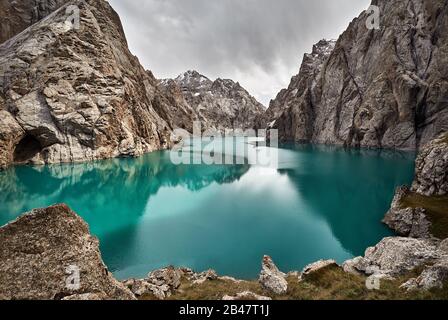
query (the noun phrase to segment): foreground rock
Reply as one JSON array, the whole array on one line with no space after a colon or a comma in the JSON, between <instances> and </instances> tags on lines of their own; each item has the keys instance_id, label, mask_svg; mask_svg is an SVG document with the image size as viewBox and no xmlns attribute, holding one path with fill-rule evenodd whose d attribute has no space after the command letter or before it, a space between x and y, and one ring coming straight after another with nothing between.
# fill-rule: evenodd
<instances>
[{"instance_id":1,"label":"foreground rock","mask_svg":"<svg viewBox=\"0 0 448 320\"><path fill-rule=\"evenodd\" d=\"M284 294L287 292L288 284L285 278L286 275L280 271L269 256L264 256L262 263L262 268L261 272L259 276L259 281L262 286L267 290L273 293L278 294Z\"/></svg>"},{"instance_id":2,"label":"foreground rock","mask_svg":"<svg viewBox=\"0 0 448 320\"><path fill-rule=\"evenodd\" d=\"M303 270L299 277L300 280L305 280L311 275L324 269L326 269L330 267L337 267L338 265L335 260L321 260L314 263L307 265Z\"/></svg>"},{"instance_id":3,"label":"foreground rock","mask_svg":"<svg viewBox=\"0 0 448 320\"><path fill-rule=\"evenodd\" d=\"M185 280L195 285L200 285L208 281L218 280L218 276L214 270L209 270L201 273L197 273L188 268L175 268L170 266L162 269L155 270L149 273L147 278L143 279L131 279L123 281L124 285L131 290L136 297L151 295L160 300L163 300L170 297L177 292L181 285L181 281Z\"/></svg>"},{"instance_id":4,"label":"foreground rock","mask_svg":"<svg viewBox=\"0 0 448 320\"><path fill-rule=\"evenodd\" d=\"M419 277L411 279L401 286L408 290L415 290L419 289L428 290L436 288L442 289L444 285L448 279L448 259L444 259L444 260L426 268Z\"/></svg>"},{"instance_id":5,"label":"foreground rock","mask_svg":"<svg viewBox=\"0 0 448 320\"><path fill-rule=\"evenodd\" d=\"M400 0L394 1L380 0L371 2L379 7L381 16L380 29L367 29L366 23L371 14L365 11L352 21L347 29L339 38L325 62L318 68L308 68L309 59L305 58L299 75L293 78L288 89L281 92L271 104L270 108L282 110L272 112L272 117L265 123L272 123L274 128L278 128L282 137L289 140L352 146L378 147L402 149L418 149L443 132L447 130L448 114L446 95L448 88L448 81L444 75L448 73L448 19L448 7L445 0L417 1ZM320 71L317 75L312 70Z\"/></svg>"},{"instance_id":6,"label":"foreground rock","mask_svg":"<svg viewBox=\"0 0 448 320\"><path fill-rule=\"evenodd\" d=\"M347 261L344 265L344 269L348 271L353 270L369 275L382 275L392 277L403 275L413 270L418 267L425 266L437 262L446 257L446 253L438 249L439 242L432 240L395 237L390 237L384 239L374 247L368 248L365 253L365 257L360 257Z\"/></svg>"},{"instance_id":7,"label":"foreground rock","mask_svg":"<svg viewBox=\"0 0 448 320\"><path fill-rule=\"evenodd\" d=\"M44 209L36 209L0 229L0 274L0 296L5 299L77 299L92 298L128 300L136 297L110 274L103 262L99 251L98 240L90 235L87 224L65 205L57 205ZM79 288L76 278L77 270L79 270Z\"/></svg>"}]
</instances>

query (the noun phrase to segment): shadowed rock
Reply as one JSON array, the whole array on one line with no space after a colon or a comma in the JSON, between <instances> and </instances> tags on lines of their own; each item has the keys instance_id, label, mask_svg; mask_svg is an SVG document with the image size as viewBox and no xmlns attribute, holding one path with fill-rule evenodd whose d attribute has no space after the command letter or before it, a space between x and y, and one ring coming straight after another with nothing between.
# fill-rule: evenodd
<instances>
[{"instance_id":1,"label":"shadowed rock","mask_svg":"<svg viewBox=\"0 0 448 320\"><path fill-rule=\"evenodd\" d=\"M60 299L76 295L79 299L83 298L100 297L104 299L113 299L126 300L135 298L132 293L109 273L101 258L97 239L90 235L87 224L65 205L58 205L43 209L35 209L0 229L0 262L0 296L4 299ZM76 279L79 270L79 283Z\"/></svg>"},{"instance_id":2,"label":"shadowed rock","mask_svg":"<svg viewBox=\"0 0 448 320\"><path fill-rule=\"evenodd\" d=\"M429 141L448 129L448 81L445 76L448 71L448 6L445 0L425 1L421 0L401 1L376 0L371 3L380 7L381 21L379 30L366 28L366 22L370 15L366 10L352 21L346 31L338 38L333 50L324 40L317 44L311 55L306 55L299 74L293 78L288 89L281 91L268 110L268 121L264 121L264 126L270 123L273 128L277 128L282 139L289 140L350 146L379 147L399 149L418 149ZM328 47L330 52L323 56L323 60L316 58L317 64L310 63L320 47Z\"/></svg>"}]
</instances>

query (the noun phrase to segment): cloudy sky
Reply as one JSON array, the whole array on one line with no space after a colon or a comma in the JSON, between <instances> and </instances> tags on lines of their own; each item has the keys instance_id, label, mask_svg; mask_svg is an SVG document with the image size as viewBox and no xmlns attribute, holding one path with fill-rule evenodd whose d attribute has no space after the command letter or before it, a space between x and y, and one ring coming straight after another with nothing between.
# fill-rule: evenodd
<instances>
[{"instance_id":1,"label":"cloudy sky","mask_svg":"<svg viewBox=\"0 0 448 320\"><path fill-rule=\"evenodd\" d=\"M275 97L279 90L287 86L291 77L298 72L303 54L310 51L313 44L323 38L331 39L336 38L361 11L368 8L371 0L137 0L108 0L121 17L131 50L137 56L146 68L152 70L157 78L172 78L185 71L194 69L214 80L219 77L236 80L261 102L266 105Z\"/></svg>"}]
</instances>

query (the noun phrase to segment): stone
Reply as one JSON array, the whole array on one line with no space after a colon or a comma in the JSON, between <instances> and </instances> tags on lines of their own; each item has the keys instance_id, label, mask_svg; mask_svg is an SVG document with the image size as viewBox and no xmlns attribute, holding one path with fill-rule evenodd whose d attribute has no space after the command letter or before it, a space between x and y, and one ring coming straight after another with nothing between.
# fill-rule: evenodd
<instances>
[{"instance_id":1,"label":"stone","mask_svg":"<svg viewBox=\"0 0 448 320\"><path fill-rule=\"evenodd\" d=\"M403 275L413 270L418 267L426 265L437 261L445 256L443 252L438 250L438 245L437 241L426 239L420 239L397 237L389 237L384 239L375 246L367 249L364 257L353 260L348 262L350 269L354 269L360 272L368 275L377 274L383 274L392 277Z\"/></svg>"},{"instance_id":2,"label":"stone","mask_svg":"<svg viewBox=\"0 0 448 320\"><path fill-rule=\"evenodd\" d=\"M428 196L442 196L448 194L448 134L444 134L426 145L420 152L416 160L416 175L412 187L412 191Z\"/></svg>"},{"instance_id":3,"label":"stone","mask_svg":"<svg viewBox=\"0 0 448 320\"><path fill-rule=\"evenodd\" d=\"M216 271L210 269L204 272L198 274L194 274L192 278L191 279L193 280L193 284L201 284L205 282L206 281L212 280L217 280L218 278Z\"/></svg>"},{"instance_id":4,"label":"stone","mask_svg":"<svg viewBox=\"0 0 448 320\"><path fill-rule=\"evenodd\" d=\"M286 293L288 288L288 284L285 278L286 275L280 271L274 263L271 257L264 255L262 263L262 268L261 272L259 276L259 281L263 288L275 294L281 295Z\"/></svg>"},{"instance_id":5,"label":"stone","mask_svg":"<svg viewBox=\"0 0 448 320\"><path fill-rule=\"evenodd\" d=\"M181 271L171 266L169 267L153 271L148 274L147 282L160 287L164 285L169 286L170 290L174 290L178 289L181 283L181 278L182 274Z\"/></svg>"},{"instance_id":6,"label":"stone","mask_svg":"<svg viewBox=\"0 0 448 320\"><path fill-rule=\"evenodd\" d=\"M16 220L0 228L0 262L0 295L6 299L19 300L36 300L59 299L71 296L90 293L102 298L114 300L130 300L135 299L134 295L123 285L115 279L107 269L103 262L100 254L98 240L89 234L88 225L77 215L65 205L57 205L44 209L36 209L23 215Z\"/></svg>"},{"instance_id":7,"label":"stone","mask_svg":"<svg viewBox=\"0 0 448 320\"><path fill-rule=\"evenodd\" d=\"M310 264L305 267L302 272L300 276L299 280L304 280L309 276L317 272L327 268L333 266L337 267L338 265L335 260L320 260L318 261Z\"/></svg>"},{"instance_id":8,"label":"stone","mask_svg":"<svg viewBox=\"0 0 448 320\"><path fill-rule=\"evenodd\" d=\"M166 284L158 285L151 283L146 279L129 279L122 282L137 298L146 295L151 295L155 296L158 300L163 300L171 295L173 290L170 286Z\"/></svg>"},{"instance_id":9,"label":"stone","mask_svg":"<svg viewBox=\"0 0 448 320\"><path fill-rule=\"evenodd\" d=\"M244 291L233 296L227 295L226 295L221 299L227 301L244 300L263 301L268 301L272 300L272 298L255 294L255 293L248 291Z\"/></svg>"},{"instance_id":10,"label":"stone","mask_svg":"<svg viewBox=\"0 0 448 320\"><path fill-rule=\"evenodd\" d=\"M423 271L419 277L411 279L402 285L401 287L407 289L408 291L415 290L429 290L435 288L441 289L444 285L448 279L448 259L443 260L433 265L428 267Z\"/></svg>"},{"instance_id":11,"label":"stone","mask_svg":"<svg viewBox=\"0 0 448 320\"><path fill-rule=\"evenodd\" d=\"M345 261L342 265L344 272L349 273L356 275L359 275L360 273L360 272L356 267L361 261L364 258L362 257L355 257L355 258Z\"/></svg>"}]
</instances>

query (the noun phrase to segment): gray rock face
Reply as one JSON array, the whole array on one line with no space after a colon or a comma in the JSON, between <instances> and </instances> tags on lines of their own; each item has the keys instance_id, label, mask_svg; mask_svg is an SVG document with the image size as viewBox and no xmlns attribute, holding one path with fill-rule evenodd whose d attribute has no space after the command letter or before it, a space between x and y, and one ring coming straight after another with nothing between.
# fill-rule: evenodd
<instances>
[{"instance_id":1,"label":"gray rock face","mask_svg":"<svg viewBox=\"0 0 448 320\"><path fill-rule=\"evenodd\" d=\"M262 263L262 268L261 272L259 276L259 281L262 286L267 290L273 293L278 294L283 294L287 292L288 285L285 277L286 275L280 271L269 256L264 256Z\"/></svg>"},{"instance_id":2,"label":"gray rock face","mask_svg":"<svg viewBox=\"0 0 448 320\"><path fill-rule=\"evenodd\" d=\"M416 175L412 187L412 191L428 196L439 196L448 194L448 134L445 134L432 141L422 149L416 161Z\"/></svg>"},{"instance_id":3,"label":"gray rock face","mask_svg":"<svg viewBox=\"0 0 448 320\"><path fill-rule=\"evenodd\" d=\"M162 80L160 83L165 90L169 90L171 94L182 94L183 101L190 109L194 110L195 118L200 121L202 121L205 128L212 128L220 130L227 129L250 129L254 128L255 118L264 113L265 108L238 83L227 79L218 79L213 81L195 71L188 71L173 80L169 79Z\"/></svg>"},{"instance_id":4,"label":"gray rock face","mask_svg":"<svg viewBox=\"0 0 448 320\"><path fill-rule=\"evenodd\" d=\"M369 16L366 11L351 22L347 30L340 36L333 50L316 75L310 76L306 58L300 74L293 79L289 88L281 93L271 104L274 116L270 118L274 128L278 128L283 139L291 140L352 146L377 147L404 149L414 149L418 148L448 129L448 81L445 76L448 66L448 6L445 0L424 1L420 0L401 0L395 1L377 0L372 3L379 6L381 15L381 28L369 30L366 26L366 21ZM278 104L283 111L280 117L276 117ZM298 79L309 84L303 87Z\"/></svg>"},{"instance_id":5,"label":"gray rock face","mask_svg":"<svg viewBox=\"0 0 448 320\"><path fill-rule=\"evenodd\" d=\"M313 46L312 53L304 55L299 74L293 77L288 88L281 91L274 100L272 100L269 107L265 113L257 118L257 126L263 128L275 128L279 130L279 138L282 140L309 141L312 137L312 108L313 91L320 80L320 73L324 65L334 48L336 42L332 40L322 40Z\"/></svg>"},{"instance_id":6,"label":"gray rock face","mask_svg":"<svg viewBox=\"0 0 448 320\"><path fill-rule=\"evenodd\" d=\"M135 299L134 295L111 275L102 261L99 249L98 240L90 235L87 224L65 205L57 205L44 209L36 209L0 229L0 262L0 296L5 299L60 299L72 296L73 299L90 298L94 296L104 299L116 299L120 300ZM75 279L79 270L79 282Z\"/></svg>"},{"instance_id":7,"label":"gray rock face","mask_svg":"<svg viewBox=\"0 0 448 320\"><path fill-rule=\"evenodd\" d=\"M425 209L421 208L409 208L403 207L402 202L403 198L410 193L410 189L404 186L397 189L390 209L386 214L383 222L398 233L401 236L405 236L415 238L430 238L431 236L430 230L431 224L426 215Z\"/></svg>"},{"instance_id":8,"label":"gray rock face","mask_svg":"<svg viewBox=\"0 0 448 320\"><path fill-rule=\"evenodd\" d=\"M35 23L44 18L69 0L17 0L13 1L0 1L0 11L3 18L0 21L0 44L16 35Z\"/></svg>"},{"instance_id":9,"label":"gray rock face","mask_svg":"<svg viewBox=\"0 0 448 320\"><path fill-rule=\"evenodd\" d=\"M346 262L347 267L350 267L350 270L355 270L368 275L377 274L394 277L404 274L411 271L417 267L426 265L437 261L447 255L438 249L438 242L424 239L419 239L395 237L390 237L384 239L374 247L368 248L365 253L364 257L359 258Z\"/></svg>"},{"instance_id":10,"label":"gray rock face","mask_svg":"<svg viewBox=\"0 0 448 320\"><path fill-rule=\"evenodd\" d=\"M448 259L446 259L437 263L432 266L428 267L423 271L419 277L412 279L401 286L409 290L415 290L419 289L428 290L435 288L443 288L444 284L448 279Z\"/></svg>"},{"instance_id":11,"label":"gray rock face","mask_svg":"<svg viewBox=\"0 0 448 320\"><path fill-rule=\"evenodd\" d=\"M15 163L48 163L82 161L122 156L137 156L147 152L168 147L170 143L170 134L173 127L185 127L191 124L193 119L190 111L177 104L174 98L160 90L157 80L141 66L137 58L131 54L118 16L106 1L70 1L70 2L0 46L0 110L4 126L0 127L0 143L2 150L0 158L0 167ZM77 4L80 9L80 29L75 29L67 21L66 8L67 4Z\"/></svg>"},{"instance_id":12,"label":"gray rock face","mask_svg":"<svg viewBox=\"0 0 448 320\"><path fill-rule=\"evenodd\" d=\"M335 260L320 260L318 261L313 263L306 266L301 273L299 278L300 280L304 280L308 277L313 274L329 267L335 266L339 266L338 265Z\"/></svg>"}]
</instances>

